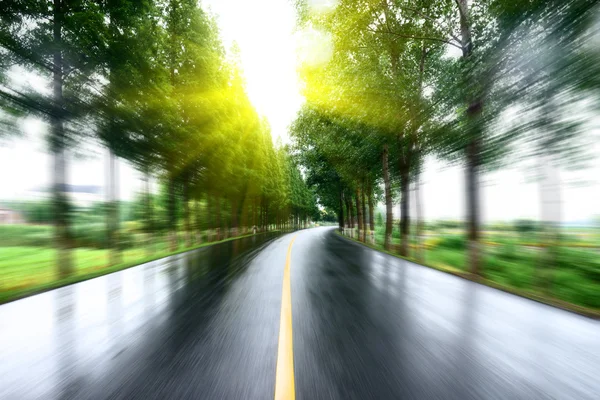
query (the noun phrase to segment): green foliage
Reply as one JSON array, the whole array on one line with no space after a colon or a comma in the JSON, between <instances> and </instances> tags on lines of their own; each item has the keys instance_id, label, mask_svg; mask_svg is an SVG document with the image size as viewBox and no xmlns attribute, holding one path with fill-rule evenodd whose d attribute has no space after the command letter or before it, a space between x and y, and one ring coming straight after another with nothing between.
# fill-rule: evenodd
<instances>
[{"instance_id":1,"label":"green foliage","mask_svg":"<svg viewBox=\"0 0 600 400\"><path fill-rule=\"evenodd\" d=\"M531 220L521 219L520 220L516 220L514 224L514 229L518 232L522 234L525 234L534 232L538 230L538 225L535 221Z\"/></svg>"},{"instance_id":2,"label":"green foliage","mask_svg":"<svg viewBox=\"0 0 600 400\"><path fill-rule=\"evenodd\" d=\"M492 223L485 227L488 229L494 231L502 232L502 231L506 232L514 230L515 224L511 224L504 222L494 222L496 223Z\"/></svg>"},{"instance_id":3,"label":"green foliage","mask_svg":"<svg viewBox=\"0 0 600 400\"><path fill-rule=\"evenodd\" d=\"M105 205L96 204L89 210L76 209L61 189L66 171L54 168L53 202L39 202L23 205L24 213L31 223L55 223L56 244L66 250L75 246L98 247L132 245L134 231L118 227L122 222L144 219L141 230L148 235L167 231L246 227L256 224L264 230L267 226L306 222L318 213L314 192L306 184L287 148L274 145L268 123L255 110L247 94L237 49L225 54L215 19L195 0L58 1L32 0L11 3L1 10L0 47L0 114L17 118L31 115L47 119L51 124L49 143L57 165L67 165L64 150L90 137L104 145L111 155L129 160L149 180L156 177L161 184L158 196L145 192L133 203L116 201L114 173L109 173L108 199ZM31 70L54 89L24 91L4 75L8 67Z\"/></svg>"},{"instance_id":4,"label":"green foliage","mask_svg":"<svg viewBox=\"0 0 600 400\"><path fill-rule=\"evenodd\" d=\"M52 202L47 200L41 200L37 201L30 201L8 202L3 202L2 205L10 209L15 210L21 213L26 222L36 224L51 223L53 220L53 215L54 211Z\"/></svg>"},{"instance_id":5,"label":"green foliage","mask_svg":"<svg viewBox=\"0 0 600 400\"><path fill-rule=\"evenodd\" d=\"M384 217L382 213L380 212L379 211L376 215L376 225L377 227L381 227L383 226L385 222L384 221Z\"/></svg>"},{"instance_id":6,"label":"green foliage","mask_svg":"<svg viewBox=\"0 0 600 400\"><path fill-rule=\"evenodd\" d=\"M441 220L434 222L435 226L439 229L447 229L445 230L454 229L460 229L464 228L464 222L460 221L452 220Z\"/></svg>"},{"instance_id":7,"label":"green foliage","mask_svg":"<svg viewBox=\"0 0 600 400\"><path fill-rule=\"evenodd\" d=\"M53 242L53 237L52 226L46 225L0 225L0 236L2 239L0 242L0 246L4 247L19 246L52 246Z\"/></svg>"},{"instance_id":8,"label":"green foliage","mask_svg":"<svg viewBox=\"0 0 600 400\"><path fill-rule=\"evenodd\" d=\"M557 268L561 270L571 271L595 284L600 285L600 261L594 253L588 250L581 250L563 247L559 247L557 253ZM560 280L556 279L554 281L558 284L560 284Z\"/></svg>"},{"instance_id":9,"label":"green foliage","mask_svg":"<svg viewBox=\"0 0 600 400\"><path fill-rule=\"evenodd\" d=\"M337 217L335 212L324 210L321 214L321 221L333 223L333 222L337 222Z\"/></svg>"},{"instance_id":10,"label":"green foliage","mask_svg":"<svg viewBox=\"0 0 600 400\"><path fill-rule=\"evenodd\" d=\"M477 2L461 1L401 1L340 0L325 11L304 0L296 0L300 27L320 34L320 40L330 44L331 54L326 60L307 57L300 70L307 102L291 128L299 158L322 203L343 212L340 197L355 201L359 191L383 179L386 188L400 186L402 206L401 221L404 237L408 236L409 208L406 201L411 181L418 180L425 154L434 153L440 158L463 163L467 170L467 224L437 223L437 230L465 228L471 240L480 241L480 173L515 160L512 147L516 142L527 148L521 154L542 158L545 163L579 167L585 162L586 141L581 138L586 129L586 118L573 116L591 102L598 108L599 64L590 29L597 21L597 3L593 0L515 2L503 0ZM537 229L530 222L520 221L517 230L525 235ZM382 153L388 161L391 177L380 169ZM479 274L478 259L472 251L472 271ZM394 195L386 193L386 207L391 208Z\"/></svg>"},{"instance_id":11,"label":"green foliage","mask_svg":"<svg viewBox=\"0 0 600 400\"><path fill-rule=\"evenodd\" d=\"M437 246L441 248L452 250L462 251L466 249L466 240L464 236L452 235L442 236L442 237Z\"/></svg>"}]
</instances>

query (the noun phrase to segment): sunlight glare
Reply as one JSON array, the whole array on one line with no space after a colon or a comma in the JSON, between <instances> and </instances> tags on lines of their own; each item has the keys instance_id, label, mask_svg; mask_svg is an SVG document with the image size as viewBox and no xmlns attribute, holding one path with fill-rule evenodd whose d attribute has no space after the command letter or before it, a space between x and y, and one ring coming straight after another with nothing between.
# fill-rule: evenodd
<instances>
[{"instance_id":1,"label":"sunlight glare","mask_svg":"<svg viewBox=\"0 0 600 400\"><path fill-rule=\"evenodd\" d=\"M314 67L323 65L329 62L333 54L333 44L331 34L311 27L300 31L297 36L298 50L298 57L300 65Z\"/></svg>"},{"instance_id":2,"label":"sunlight glare","mask_svg":"<svg viewBox=\"0 0 600 400\"><path fill-rule=\"evenodd\" d=\"M318 13L323 13L331 11L337 7L338 0L308 0L308 7L311 13L320 14Z\"/></svg>"}]
</instances>

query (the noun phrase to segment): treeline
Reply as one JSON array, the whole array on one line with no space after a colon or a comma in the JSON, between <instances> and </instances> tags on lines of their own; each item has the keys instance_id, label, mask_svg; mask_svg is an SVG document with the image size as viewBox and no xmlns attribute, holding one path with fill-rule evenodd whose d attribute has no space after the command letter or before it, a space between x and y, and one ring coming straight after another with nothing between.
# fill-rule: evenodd
<instances>
[{"instance_id":1,"label":"treeline","mask_svg":"<svg viewBox=\"0 0 600 400\"><path fill-rule=\"evenodd\" d=\"M373 228L373 203L381 186L386 207L385 247L389 250L392 243L392 211L395 198L400 201L400 254L409 256L410 231L413 226L420 243L423 229L420 177L426 157L432 156L464 166L466 187L465 229L468 236L469 270L478 275L481 271L481 176L485 171L530 157L540 166L537 172L540 181L553 181L555 169L582 165L589 116L597 112L600 86L599 54L592 44L599 36L597 21L599 8L593 0L536 0L516 2L509 0L431 0L407 1L338 0L329 6L313 7L311 2L298 0L296 4L301 27L320 39L324 54L331 50L329 59L307 57L301 70L307 102L293 125L296 155L306 169L309 184L316 188L320 202L337 211L340 228L357 228L362 241ZM558 218L542 211L542 224L549 232L558 229ZM411 216L409 202L412 187L416 193L416 216ZM542 205L551 203L548 198L542 198ZM542 197L553 195L542 189Z\"/></svg>"},{"instance_id":2,"label":"treeline","mask_svg":"<svg viewBox=\"0 0 600 400\"><path fill-rule=\"evenodd\" d=\"M205 225L198 221L200 207L210 216L209 227L218 238L248 232L254 225L260 230L297 227L307 222L316 209L314 195L305 184L297 167L283 146L274 147L268 123L258 115L248 99L235 48L229 58L223 47L215 21L193 0L27 0L3 3L0 12L0 102L3 134L14 132L20 117L34 116L49 122L48 145L53 158L52 211L60 276L72 274L72 211L67 182L70 155L79 142L91 139L100 142L110 153L107 169L106 239L111 249L111 264L119 262L119 215L117 159L125 159L145 176L143 229L150 239L161 227L153 203L150 182L157 178L166 193L166 224L172 249L176 248L181 230L188 246L197 241L194 232ZM29 85L22 76L40 76L49 86Z\"/></svg>"}]
</instances>

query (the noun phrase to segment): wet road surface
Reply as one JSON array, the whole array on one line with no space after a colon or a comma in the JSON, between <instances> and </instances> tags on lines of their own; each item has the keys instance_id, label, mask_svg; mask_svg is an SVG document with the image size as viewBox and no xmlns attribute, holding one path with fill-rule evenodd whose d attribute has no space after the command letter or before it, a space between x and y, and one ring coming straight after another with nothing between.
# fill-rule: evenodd
<instances>
[{"instance_id":1,"label":"wet road surface","mask_svg":"<svg viewBox=\"0 0 600 400\"><path fill-rule=\"evenodd\" d=\"M290 260L295 394L300 399L600 399L600 323L379 253L341 237L330 228L317 228L279 236L262 235L211 246L0 306L0 399L273 399L275 389L284 269L289 242L295 237Z\"/></svg>"}]
</instances>

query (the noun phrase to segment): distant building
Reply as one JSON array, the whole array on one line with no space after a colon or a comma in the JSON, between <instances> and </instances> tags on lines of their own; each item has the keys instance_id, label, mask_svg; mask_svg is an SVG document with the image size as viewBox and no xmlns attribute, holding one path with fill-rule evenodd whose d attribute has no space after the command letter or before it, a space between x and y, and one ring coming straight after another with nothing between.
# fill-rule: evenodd
<instances>
[{"instance_id":1,"label":"distant building","mask_svg":"<svg viewBox=\"0 0 600 400\"><path fill-rule=\"evenodd\" d=\"M20 224L24 223L24 219L21 213L18 211L6 208L0 208L0 225L5 225Z\"/></svg>"}]
</instances>

